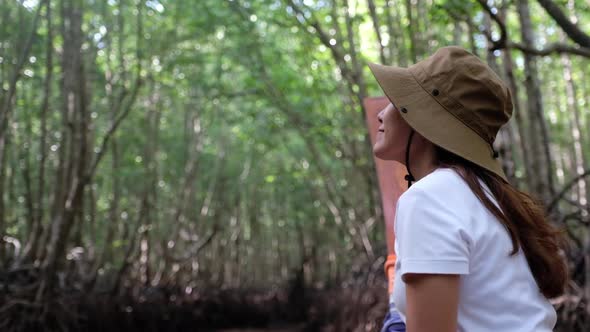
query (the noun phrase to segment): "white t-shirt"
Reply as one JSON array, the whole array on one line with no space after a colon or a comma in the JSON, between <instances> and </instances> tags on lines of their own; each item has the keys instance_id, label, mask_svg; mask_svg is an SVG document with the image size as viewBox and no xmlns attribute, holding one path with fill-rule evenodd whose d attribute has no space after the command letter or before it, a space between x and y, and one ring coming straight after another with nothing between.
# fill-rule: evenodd
<instances>
[{"instance_id":1,"label":"white t-shirt","mask_svg":"<svg viewBox=\"0 0 590 332\"><path fill-rule=\"evenodd\" d=\"M396 235L395 251L397 256L395 270L394 289L390 299L394 303L403 321L406 322L406 286L402 278L405 273L461 274L458 314L458 331L481 332L491 331L534 332L552 331L556 321L556 313L553 307L540 291L522 251L513 256L508 256L513 247L508 232L497 219L478 199L458 173L451 169L439 168L413 184L400 198L397 205L394 231Z\"/></svg>"}]
</instances>

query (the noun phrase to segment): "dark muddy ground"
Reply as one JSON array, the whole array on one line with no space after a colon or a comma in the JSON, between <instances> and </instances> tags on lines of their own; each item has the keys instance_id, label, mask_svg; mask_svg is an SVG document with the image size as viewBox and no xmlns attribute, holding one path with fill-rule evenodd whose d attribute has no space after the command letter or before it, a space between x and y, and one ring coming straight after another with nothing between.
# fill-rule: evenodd
<instances>
[{"instance_id":1,"label":"dark muddy ground","mask_svg":"<svg viewBox=\"0 0 590 332\"><path fill-rule=\"evenodd\" d=\"M386 288L367 288L343 288L327 290L311 289L301 289L297 292L286 290L218 290L194 291L190 294L181 294L162 289L149 289L139 294L126 294L115 297L109 295L57 294L44 305L33 304L32 299L16 301L12 298L0 297L0 331L107 331L142 332L171 331L236 332L240 331L261 332L317 332L378 331L387 307Z\"/></svg>"}]
</instances>

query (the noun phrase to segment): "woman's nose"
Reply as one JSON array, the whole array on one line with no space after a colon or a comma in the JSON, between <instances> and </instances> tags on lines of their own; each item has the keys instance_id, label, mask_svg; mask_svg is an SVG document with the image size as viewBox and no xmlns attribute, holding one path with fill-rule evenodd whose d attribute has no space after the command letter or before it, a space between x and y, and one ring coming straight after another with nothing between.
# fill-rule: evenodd
<instances>
[{"instance_id":1,"label":"woman's nose","mask_svg":"<svg viewBox=\"0 0 590 332\"><path fill-rule=\"evenodd\" d=\"M379 112L377 116L379 122L382 123L383 123L383 110Z\"/></svg>"}]
</instances>

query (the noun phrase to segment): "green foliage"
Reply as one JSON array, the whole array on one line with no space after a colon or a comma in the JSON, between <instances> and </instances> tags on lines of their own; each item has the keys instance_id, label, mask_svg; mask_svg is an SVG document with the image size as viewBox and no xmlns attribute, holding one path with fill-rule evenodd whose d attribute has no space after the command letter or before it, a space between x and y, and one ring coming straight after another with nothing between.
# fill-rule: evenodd
<instances>
[{"instance_id":1,"label":"green foliage","mask_svg":"<svg viewBox=\"0 0 590 332\"><path fill-rule=\"evenodd\" d=\"M91 123L88 128L91 150L87 160L93 160L113 121L117 104L130 101L139 64L141 85L130 112L114 134L86 192L84 218L78 219L83 245L101 252L107 248L115 253L104 266L121 262L136 224L150 229L148 237L154 253L149 259L154 268L160 266L164 245L178 256L193 249L195 239L217 231L213 243L184 263L189 269L193 261L199 262L199 273L221 283L226 258L247 272L240 276L245 284L283 280L278 267L296 268L312 255L319 279L334 277L333 265L342 272L367 257L358 232L365 224L376 255L384 254L383 222L367 223L375 214L370 186L373 169L359 97L382 94L364 64L368 61L379 62L379 48L366 1L349 1L348 12L339 1L293 1L303 12L298 15L286 0L110 1L83 2L83 64ZM50 226L64 130L64 106L68 99L61 92L63 38L59 2L52 1L53 25L53 76L49 101L47 146L40 146L42 95L46 74L47 20L41 20L18 88L11 124L11 146L7 153L5 193L7 233L25 241L31 229L25 173L33 180L33 200L41 166L41 150L47 153L45 190L42 205L44 227ZM485 56L488 42L482 32L485 17L477 2L435 0L412 7L418 59L453 41L453 30L463 25L459 42ZM565 84L559 55L538 59L546 101L553 148L564 159L571 158L570 110L564 107ZM31 26L37 4L25 8L17 1L0 1L0 74L4 91ZM411 45L407 1L376 1L380 31L392 65L408 62ZM575 100L584 114L582 126L587 132L590 86L584 80L588 73L588 59L572 57L574 81L580 83ZM565 38L556 24L534 4L533 17L540 48ZM511 40L520 41L519 24L512 5L508 5L506 23ZM583 1L573 1L580 27L590 32L590 12ZM523 55L513 50L517 82L525 79ZM355 83L345 76L339 65L354 71L352 54L361 61ZM574 166L562 164L560 185L575 174ZM347 35L347 12L354 32L354 45L338 34ZM327 46L312 23L318 23L332 39ZM138 3L141 9L143 32L138 36ZM345 59L336 59L329 45L337 47ZM524 106L526 97L522 91L515 101ZM588 157L588 138L584 137L584 151ZM115 235L107 240L110 227ZM395 25L390 36L389 21Z\"/></svg>"}]
</instances>

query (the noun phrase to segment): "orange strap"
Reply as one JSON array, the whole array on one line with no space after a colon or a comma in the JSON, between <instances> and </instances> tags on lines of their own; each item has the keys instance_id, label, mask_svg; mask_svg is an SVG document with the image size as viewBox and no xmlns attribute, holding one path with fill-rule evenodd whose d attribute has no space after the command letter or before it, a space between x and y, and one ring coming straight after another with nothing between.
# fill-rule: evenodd
<instances>
[{"instance_id":1,"label":"orange strap","mask_svg":"<svg viewBox=\"0 0 590 332\"><path fill-rule=\"evenodd\" d=\"M388 279L388 291L390 295L393 291L394 283L395 264L396 260L396 255L392 253L387 256L387 259L384 266L385 273Z\"/></svg>"}]
</instances>

